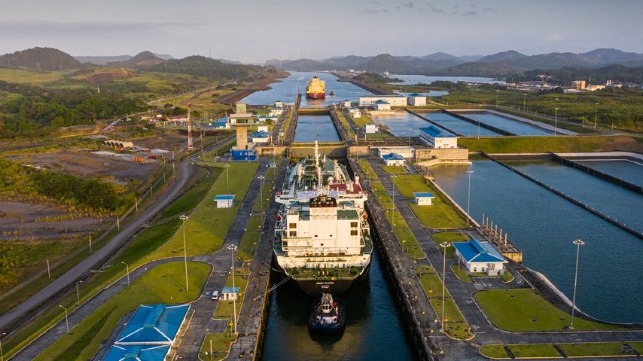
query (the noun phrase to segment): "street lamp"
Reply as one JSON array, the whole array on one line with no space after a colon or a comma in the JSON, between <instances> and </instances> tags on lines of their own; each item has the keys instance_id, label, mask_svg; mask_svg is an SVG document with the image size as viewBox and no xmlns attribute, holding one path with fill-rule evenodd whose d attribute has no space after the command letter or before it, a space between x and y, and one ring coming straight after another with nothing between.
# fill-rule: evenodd
<instances>
[{"instance_id":1,"label":"street lamp","mask_svg":"<svg viewBox=\"0 0 643 361\"><path fill-rule=\"evenodd\" d=\"M555 110L555 118L554 131L554 135L557 135L557 117L558 107L556 107Z\"/></svg>"},{"instance_id":2,"label":"street lamp","mask_svg":"<svg viewBox=\"0 0 643 361\"><path fill-rule=\"evenodd\" d=\"M61 305L59 305L59 307L63 308L65 313L66 330L67 334L69 331L68 314L68 309Z\"/></svg>"},{"instance_id":3,"label":"street lamp","mask_svg":"<svg viewBox=\"0 0 643 361\"><path fill-rule=\"evenodd\" d=\"M225 164L226 172L226 179L227 193L229 193L229 170L230 164Z\"/></svg>"},{"instance_id":4,"label":"street lamp","mask_svg":"<svg viewBox=\"0 0 643 361\"><path fill-rule=\"evenodd\" d=\"M526 95L528 94L524 93L523 94L523 112L527 111L526 110Z\"/></svg>"},{"instance_id":5,"label":"street lamp","mask_svg":"<svg viewBox=\"0 0 643 361\"><path fill-rule=\"evenodd\" d=\"M232 280L232 290L234 294L233 301L233 314L234 320L233 318L234 328L234 333L237 334L236 305L236 300L238 293L236 292L235 285L235 280L234 259L234 252L236 251L237 247L236 245L230 245L226 248L230 250L231 250L231 258Z\"/></svg>"},{"instance_id":6,"label":"street lamp","mask_svg":"<svg viewBox=\"0 0 643 361\"><path fill-rule=\"evenodd\" d=\"M596 102L595 105L595 114L594 125L594 129L596 129L597 123L597 112L598 102Z\"/></svg>"},{"instance_id":7,"label":"street lamp","mask_svg":"<svg viewBox=\"0 0 643 361\"><path fill-rule=\"evenodd\" d=\"M581 246L585 244L585 242L579 239L577 239L572 242L577 246L575 271L574 282L573 294L572 307L571 316L570 329L574 329L573 323L574 319L574 316L576 297L577 278L578 274L579 252Z\"/></svg>"},{"instance_id":8,"label":"street lamp","mask_svg":"<svg viewBox=\"0 0 643 361\"><path fill-rule=\"evenodd\" d=\"M124 262L120 262L126 266L126 273L128 286L130 285L130 281L129 268L128 264Z\"/></svg>"},{"instance_id":9,"label":"street lamp","mask_svg":"<svg viewBox=\"0 0 643 361\"><path fill-rule=\"evenodd\" d=\"M395 179L397 175L396 174L392 174L394 175L391 175L392 179L392 198L393 204L392 215L392 219L393 227L395 224L394 214L395 210Z\"/></svg>"},{"instance_id":10,"label":"street lamp","mask_svg":"<svg viewBox=\"0 0 643 361\"><path fill-rule=\"evenodd\" d=\"M263 190L262 192L263 185L263 181L265 178L265 176L259 175L257 178L259 179L260 187L260 196L259 194L260 202L260 215L264 214L263 213Z\"/></svg>"},{"instance_id":11,"label":"street lamp","mask_svg":"<svg viewBox=\"0 0 643 361\"><path fill-rule=\"evenodd\" d=\"M186 238L185 230L186 226L185 227L185 222L188 218L189 217L185 215L181 215L179 218L183 221L183 238L184 258L185 273L186 285L186 291L189 291L188 273L187 262Z\"/></svg>"},{"instance_id":12,"label":"street lamp","mask_svg":"<svg viewBox=\"0 0 643 361\"><path fill-rule=\"evenodd\" d=\"M471 183L471 174L474 172L470 169L466 171L468 175L468 186L467 205L467 225L469 225L470 211L470 203Z\"/></svg>"},{"instance_id":13,"label":"street lamp","mask_svg":"<svg viewBox=\"0 0 643 361\"><path fill-rule=\"evenodd\" d=\"M443 262L442 283L442 315L441 320L442 322L441 327L441 331L445 333L445 272L446 266L445 268L446 258L446 250L450 245L451 244L447 242L443 242L439 244L442 247L443 251Z\"/></svg>"},{"instance_id":14,"label":"street lamp","mask_svg":"<svg viewBox=\"0 0 643 361\"><path fill-rule=\"evenodd\" d=\"M76 286L77 300L77 304L79 304L79 284L83 282L84 281L80 280L76 282Z\"/></svg>"}]
</instances>

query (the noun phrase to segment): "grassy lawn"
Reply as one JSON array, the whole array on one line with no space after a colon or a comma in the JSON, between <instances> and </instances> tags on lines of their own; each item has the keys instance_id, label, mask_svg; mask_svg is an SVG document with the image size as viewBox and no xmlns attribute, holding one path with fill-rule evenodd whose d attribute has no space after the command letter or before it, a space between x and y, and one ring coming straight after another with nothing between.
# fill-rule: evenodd
<instances>
[{"instance_id":1,"label":"grassy lawn","mask_svg":"<svg viewBox=\"0 0 643 361\"><path fill-rule=\"evenodd\" d=\"M185 292L184 262L171 262L152 269L126 289L103 304L67 334L58 339L53 345L39 355L35 360L90 359L96 354L102 341L108 338L112 331L122 320L125 315L134 310L141 304L154 304L158 303L179 304L189 302L199 297L201 290L210 271L210 266L203 263L189 263L188 267L190 278L190 291ZM59 309L59 320L64 317L63 309Z\"/></svg>"},{"instance_id":2,"label":"grassy lawn","mask_svg":"<svg viewBox=\"0 0 643 361\"><path fill-rule=\"evenodd\" d=\"M439 249L440 248L440 244L444 242L450 243L455 242L460 242L467 241L468 237L464 234L457 232L441 232L437 233L431 234L431 238ZM455 249L452 245L446 248L446 258L451 259L455 257Z\"/></svg>"},{"instance_id":3,"label":"grassy lawn","mask_svg":"<svg viewBox=\"0 0 643 361\"><path fill-rule=\"evenodd\" d=\"M219 249L222 245L229 228L236 217L249 186L255 174L258 164L254 162L241 162L239 163L230 163L229 168L221 173L214 184L196 207L192 213L186 214L189 218L183 224L184 229L176 231L166 244L145 258L144 262L162 258L179 256L183 255L183 237L185 231L187 254L191 256L205 254ZM235 205L230 208L216 208L213 198L218 194L235 194ZM217 165L222 169L226 169L222 163Z\"/></svg>"},{"instance_id":4,"label":"grassy lawn","mask_svg":"<svg viewBox=\"0 0 643 361\"><path fill-rule=\"evenodd\" d=\"M450 267L451 271L455 274L458 279L464 282L468 283L472 283L471 279L468 275L465 268L464 267L460 267L457 265L451 265Z\"/></svg>"},{"instance_id":5,"label":"grassy lawn","mask_svg":"<svg viewBox=\"0 0 643 361\"><path fill-rule=\"evenodd\" d=\"M558 136L554 137L492 137L478 139L472 138L463 138L458 140L458 144L469 149L471 152L483 151L487 153L503 153L556 152L595 152L600 151L606 146L617 141L621 141L629 139L634 141L632 137L624 136Z\"/></svg>"},{"instance_id":6,"label":"grassy lawn","mask_svg":"<svg viewBox=\"0 0 643 361\"><path fill-rule=\"evenodd\" d=\"M198 359L204 361L210 361L223 360L227 355L229 351L231 343L236 340L236 336L234 334L226 333L207 333L200 349Z\"/></svg>"},{"instance_id":7,"label":"grassy lawn","mask_svg":"<svg viewBox=\"0 0 643 361\"><path fill-rule=\"evenodd\" d=\"M382 169L388 173L389 174L395 174L399 175L406 174L407 172L406 168L403 166L382 166Z\"/></svg>"},{"instance_id":8,"label":"grassy lawn","mask_svg":"<svg viewBox=\"0 0 643 361\"><path fill-rule=\"evenodd\" d=\"M440 321L442 323L442 291L443 287L441 278L432 267L424 265L415 267L415 271L418 276L423 289L429 300L431 305ZM455 303L445 287L444 304L444 313L445 327L447 334L454 338L464 340L470 339L474 336L469 330L469 326Z\"/></svg>"},{"instance_id":9,"label":"grassy lawn","mask_svg":"<svg viewBox=\"0 0 643 361\"><path fill-rule=\"evenodd\" d=\"M549 303L541 296L531 289L517 289L513 290L485 290L476 293L474 297L494 325L502 330L519 332L530 331L560 331L568 328L570 321L570 315L560 310ZM586 320L577 317L574 321L574 327L578 330L596 330L619 329L615 326Z\"/></svg>"},{"instance_id":10,"label":"grassy lawn","mask_svg":"<svg viewBox=\"0 0 643 361\"><path fill-rule=\"evenodd\" d=\"M363 159L359 159L359 164L363 172L367 179L372 180L377 180L378 178L375 172L368 161L369 160Z\"/></svg>"},{"instance_id":11,"label":"grassy lawn","mask_svg":"<svg viewBox=\"0 0 643 361\"><path fill-rule=\"evenodd\" d=\"M396 188L408 202L412 202L414 198L413 192L430 192L435 196L431 206L421 206L411 203L410 206L418 219L425 227L432 228L459 228L467 226L464 219L455 211L448 200L442 195L430 184L426 184L422 176L416 175L401 175L396 177Z\"/></svg>"},{"instance_id":12,"label":"grassy lawn","mask_svg":"<svg viewBox=\"0 0 643 361\"><path fill-rule=\"evenodd\" d=\"M624 343L630 344L635 350L640 351L643 346L643 342L584 342L580 343L555 343L568 357L614 357L631 355L622 352ZM502 346L508 347L512 352L516 358L562 358L561 354L554 348L554 344L511 344L507 345L492 344L480 346L479 352L484 356L497 359L502 358L508 359L509 357Z\"/></svg>"}]
</instances>

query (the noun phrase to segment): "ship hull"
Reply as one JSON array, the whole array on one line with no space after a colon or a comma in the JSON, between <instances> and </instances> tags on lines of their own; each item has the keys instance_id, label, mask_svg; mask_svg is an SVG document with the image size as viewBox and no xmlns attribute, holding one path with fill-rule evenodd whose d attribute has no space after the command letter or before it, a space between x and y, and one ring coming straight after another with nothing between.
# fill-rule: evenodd
<instances>
[{"instance_id":1,"label":"ship hull","mask_svg":"<svg viewBox=\"0 0 643 361\"><path fill-rule=\"evenodd\" d=\"M363 281L368 277L370 267L370 263L365 267L362 270L356 277L348 279L349 278L335 279L331 278L325 279L321 278L313 279L301 279L294 277L284 270L275 259L274 262L280 272L281 278L291 276L290 280L288 282L301 290L308 295L314 297L320 297L324 293L330 293L334 295L338 295L344 293L354 285Z\"/></svg>"},{"instance_id":2,"label":"ship hull","mask_svg":"<svg viewBox=\"0 0 643 361\"><path fill-rule=\"evenodd\" d=\"M325 93L306 93L306 98L309 99L325 99Z\"/></svg>"}]
</instances>

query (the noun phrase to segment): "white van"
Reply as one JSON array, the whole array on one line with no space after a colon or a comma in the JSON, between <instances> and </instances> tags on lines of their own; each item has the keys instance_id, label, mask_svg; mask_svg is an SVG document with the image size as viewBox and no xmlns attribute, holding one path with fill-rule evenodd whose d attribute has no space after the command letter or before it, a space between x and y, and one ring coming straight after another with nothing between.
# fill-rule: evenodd
<instances>
[{"instance_id":1,"label":"white van","mask_svg":"<svg viewBox=\"0 0 643 361\"><path fill-rule=\"evenodd\" d=\"M215 290L215 292L214 290L211 298L213 300L218 300L219 296L219 291Z\"/></svg>"}]
</instances>

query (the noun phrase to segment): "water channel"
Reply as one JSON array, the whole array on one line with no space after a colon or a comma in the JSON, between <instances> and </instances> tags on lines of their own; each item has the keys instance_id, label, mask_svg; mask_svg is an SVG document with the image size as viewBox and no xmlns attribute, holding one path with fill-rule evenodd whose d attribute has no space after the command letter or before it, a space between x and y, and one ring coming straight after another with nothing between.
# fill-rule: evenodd
<instances>
[{"instance_id":1,"label":"water channel","mask_svg":"<svg viewBox=\"0 0 643 361\"><path fill-rule=\"evenodd\" d=\"M340 141L340 137L336 129L332 120L329 115L300 115L298 118L298 124L295 133L294 142L312 142L316 141L325 142L336 142Z\"/></svg>"},{"instance_id":2,"label":"water channel","mask_svg":"<svg viewBox=\"0 0 643 361\"><path fill-rule=\"evenodd\" d=\"M483 214L508 233L510 241L523 251L524 264L528 267L542 273L551 281L570 299L573 291L576 246L571 242L575 239L581 239L587 243L580 249L579 268L576 303L581 310L596 318L616 322L643 322L643 310L642 305L643 285L640 280L641 256L643 252L643 241L597 216L541 187L512 171L489 160L475 160L472 165L470 203L470 210L473 217L479 221ZM589 203L616 219L627 219L631 226L643 228L643 219L640 215L643 208L643 196L591 176L581 171L550 162L512 162L513 166L585 203ZM438 184L462 206L466 208L469 180L466 166L439 166L432 169Z\"/></svg>"}]
</instances>

